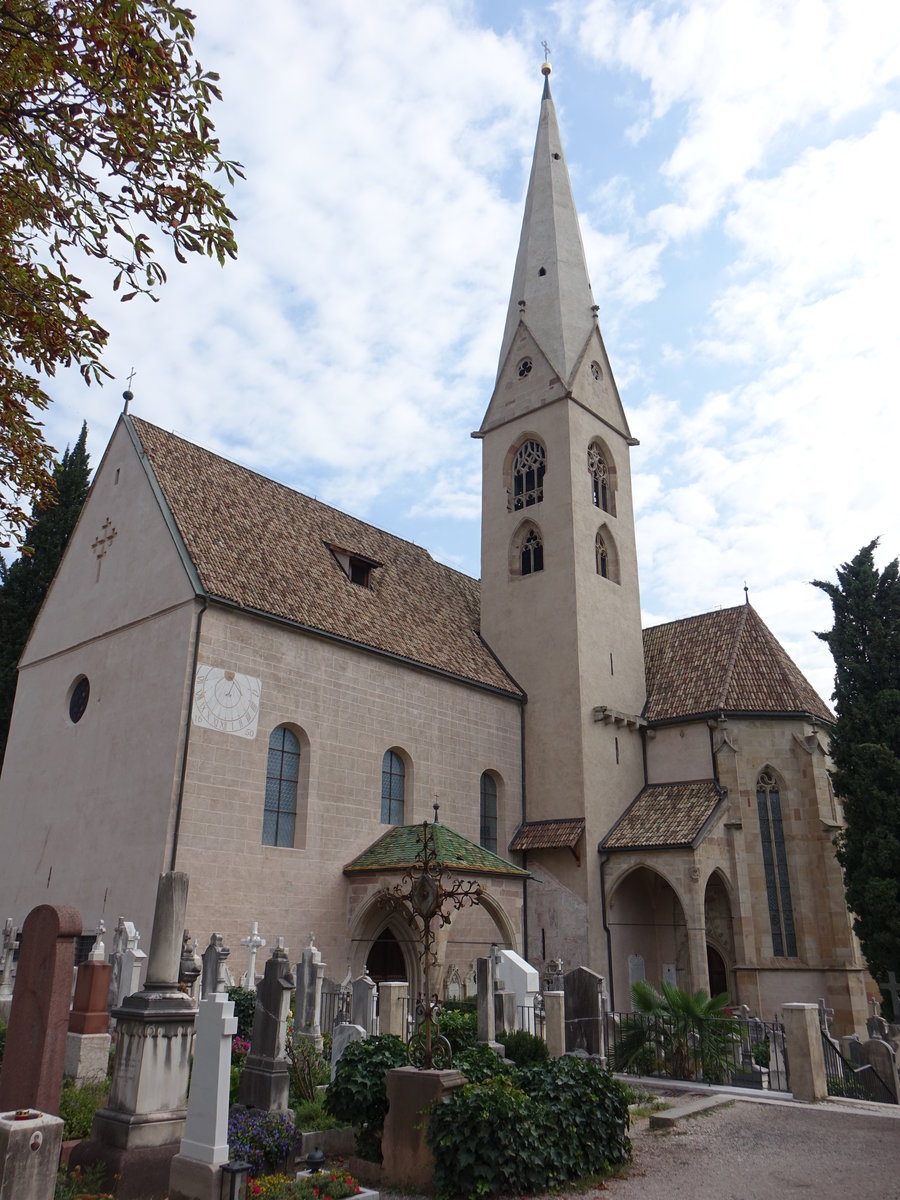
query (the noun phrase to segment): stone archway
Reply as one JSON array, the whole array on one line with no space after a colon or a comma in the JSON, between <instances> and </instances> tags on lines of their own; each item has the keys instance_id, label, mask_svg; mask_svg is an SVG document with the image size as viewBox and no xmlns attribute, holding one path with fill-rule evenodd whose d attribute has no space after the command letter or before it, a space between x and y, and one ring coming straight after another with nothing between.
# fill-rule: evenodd
<instances>
[{"instance_id":1,"label":"stone archway","mask_svg":"<svg viewBox=\"0 0 900 1200\"><path fill-rule=\"evenodd\" d=\"M704 895L704 923L706 935L709 990L711 996L726 991L733 1002L737 999L733 983L733 970L735 963L734 939L732 911L728 885L720 871L716 870L709 876Z\"/></svg>"},{"instance_id":2,"label":"stone archway","mask_svg":"<svg viewBox=\"0 0 900 1200\"><path fill-rule=\"evenodd\" d=\"M614 998L617 1009L626 1011L631 1008L630 986L633 981L643 978L657 987L663 978L686 989L691 987L690 955L687 924L683 905L674 887L658 872L644 865L635 868L616 883L607 903L608 921L610 932Z\"/></svg>"},{"instance_id":3,"label":"stone archway","mask_svg":"<svg viewBox=\"0 0 900 1200\"><path fill-rule=\"evenodd\" d=\"M386 926L374 940L366 958L366 972L376 984L384 982L408 982L407 966L401 944L391 926Z\"/></svg>"}]
</instances>

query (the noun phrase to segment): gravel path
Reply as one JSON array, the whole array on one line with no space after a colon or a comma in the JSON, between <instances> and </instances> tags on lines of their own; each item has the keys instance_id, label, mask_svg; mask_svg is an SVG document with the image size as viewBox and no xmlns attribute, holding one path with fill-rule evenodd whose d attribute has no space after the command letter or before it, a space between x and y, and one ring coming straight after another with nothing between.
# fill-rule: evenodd
<instances>
[{"instance_id":1,"label":"gravel path","mask_svg":"<svg viewBox=\"0 0 900 1200\"><path fill-rule=\"evenodd\" d=\"M634 1160L624 1176L608 1180L602 1188L555 1196L555 1200L681 1200L793 1200L796 1196L817 1200L900 1200L900 1112L891 1117L879 1109L829 1104L814 1106L737 1102L680 1122L672 1131L650 1131L646 1117L633 1125ZM398 1194L382 1189L382 1200L399 1200ZM688 1096L672 1099L675 1105Z\"/></svg>"}]
</instances>

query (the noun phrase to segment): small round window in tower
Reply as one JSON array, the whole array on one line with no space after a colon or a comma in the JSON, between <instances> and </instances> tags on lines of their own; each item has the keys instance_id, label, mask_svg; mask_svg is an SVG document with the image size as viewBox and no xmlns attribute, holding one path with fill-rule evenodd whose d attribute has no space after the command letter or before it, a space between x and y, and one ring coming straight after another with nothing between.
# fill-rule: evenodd
<instances>
[{"instance_id":1,"label":"small round window in tower","mask_svg":"<svg viewBox=\"0 0 900 1200\"><path fill-rule=\"evenodd\" d=\"M88 678L82 675L72 685L69 698L69 716L72 723L78 723L85 713L90 695L90 686Z\"/></svg>"},{"instance_id":2,"label":"small round window in tower","mask_svg":"<svg viewBox=\"0 0 900 1200\"><path fill-rule=\"evenodd\" d=\"M530 375L533 368L533 363L531 359L526 357L518 363L517 372L519 378L525 378Z\"/></svg>"},{"instance_id":3,"label":"small round window in tower","mask_svg":"<svg viewBox=\"0 0 900 1200\"><path fill-rule=\"evenodd\" d=\"M599 381L602 377L602 370L599 363L596 361L592 361L590 365L590 371L593 379Z\"/></svg>"}]
</instances>

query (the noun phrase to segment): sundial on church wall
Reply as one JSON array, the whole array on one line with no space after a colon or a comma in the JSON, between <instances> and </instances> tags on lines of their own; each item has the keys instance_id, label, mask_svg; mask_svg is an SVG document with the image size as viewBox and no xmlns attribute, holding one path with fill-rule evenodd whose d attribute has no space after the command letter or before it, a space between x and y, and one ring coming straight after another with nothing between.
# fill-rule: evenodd
<instances>
[{"instance_id":1,"label":"sundial on church wall","mask_svg":"<svg viewBox=\"0 0 900 1200\"><path fill-rule=\"evenodd\" d=\"M257 733L261 682L258 678L206 664L199 663L195 679L192 721L196 725L255 740Z\"/></svg>"}]
</instances>

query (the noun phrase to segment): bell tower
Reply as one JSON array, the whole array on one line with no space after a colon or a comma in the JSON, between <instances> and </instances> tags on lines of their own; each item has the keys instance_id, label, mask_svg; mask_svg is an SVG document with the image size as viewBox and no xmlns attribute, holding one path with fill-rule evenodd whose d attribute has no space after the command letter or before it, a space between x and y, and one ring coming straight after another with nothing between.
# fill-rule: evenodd
<instances>
[{"instance_id":1,"label":"bell tower","mask_svg":"<svg viewBox=\"0 0 900 1200\"><path fill-rule=\"evenodd\" d=\"M483 452L481 634L525 691L526 841L532 822L566 822L542 827L526 862L536 878L529 886L529 947L531 961L553 956L607 973L596 846L644 784L641 715L646 697L629 455L634 444L602 339L549 82L550 66L545 62L540 118L495 388L479 431ZM576 847L570 843L577 818L584 819L584 834Z\"/></svg>"}]
</instances>

